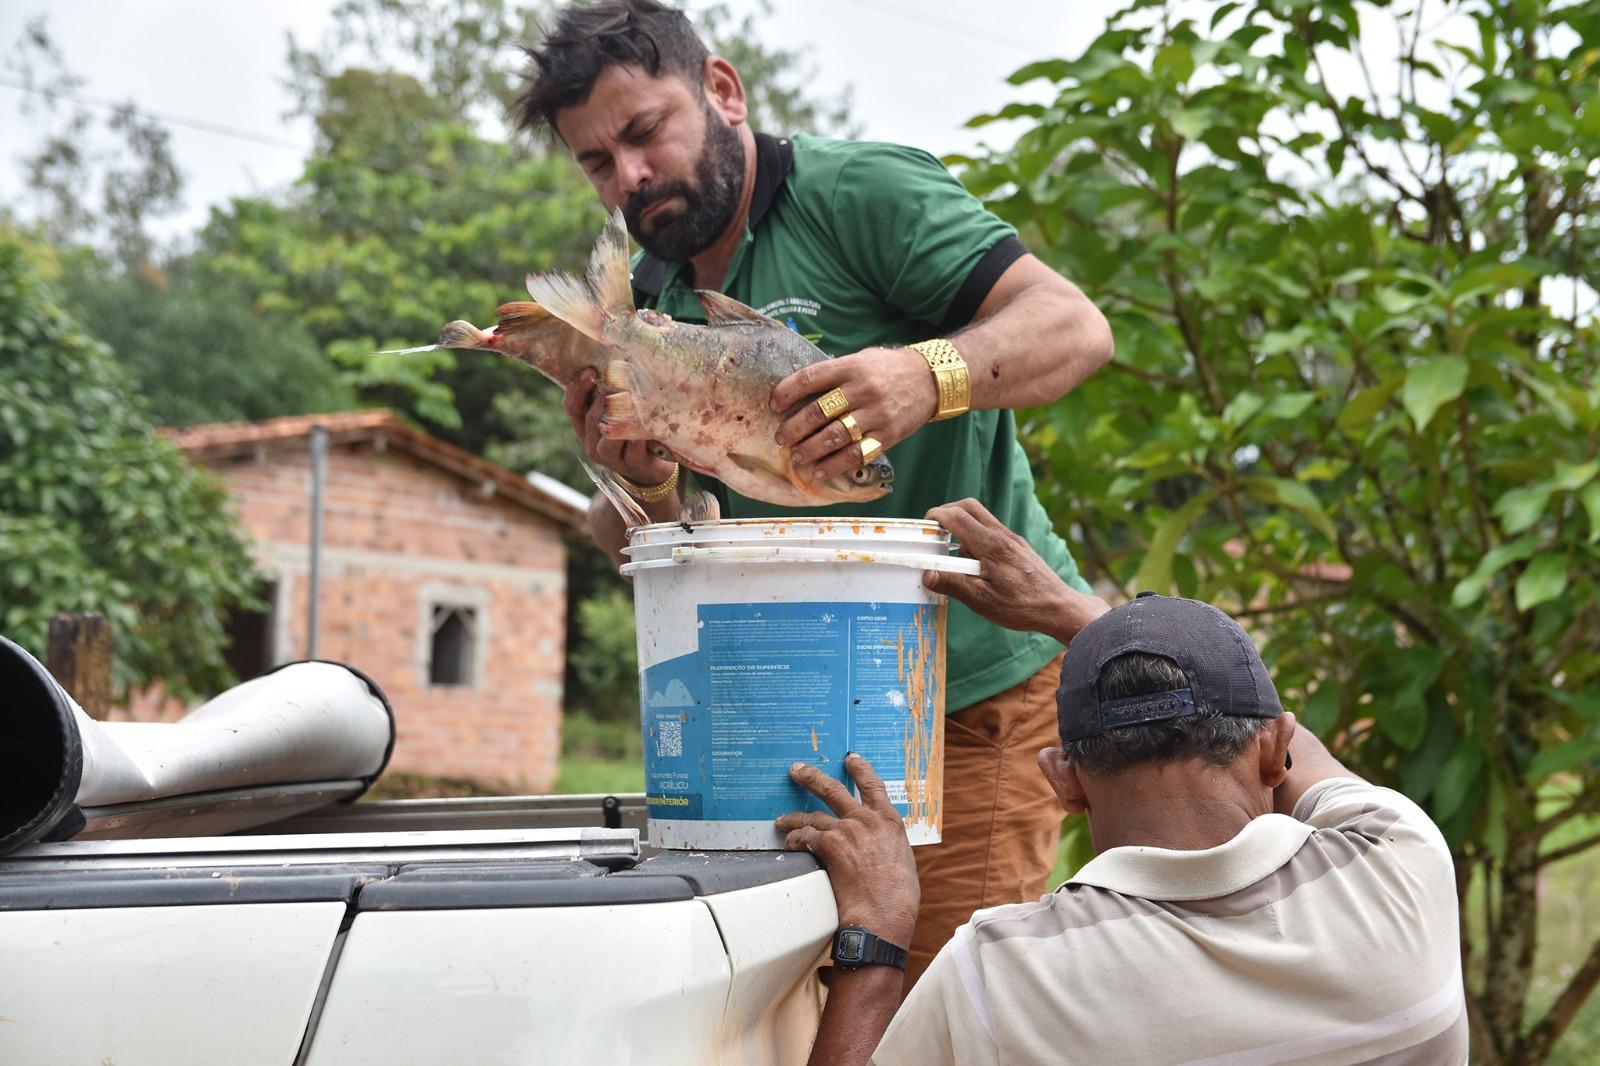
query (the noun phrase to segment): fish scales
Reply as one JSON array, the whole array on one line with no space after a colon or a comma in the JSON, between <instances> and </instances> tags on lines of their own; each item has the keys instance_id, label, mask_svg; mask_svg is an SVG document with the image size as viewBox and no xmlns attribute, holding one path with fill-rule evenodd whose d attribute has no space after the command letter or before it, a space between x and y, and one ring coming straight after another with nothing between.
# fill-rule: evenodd
<instances>
[{"instance_id":1,"label":"fish scales","mask_svg":"<svg viewBox=\"0 0 1600 1066\"><path fill-rule=\"evenodd\" d=\"M829 357L798 333L721 293L699 291L707 325L680 322L653 310L635 309L627 266L627 235L620 211L613 213L597 243L585 278L555 273L528 276L528 288L535 301L503 304L496 327L485 331L459 320L444 327L440 346L493 350L527 363L564 388L590 367L599 371L606 405L600 432L611 438L656 440L692 470L718 478L739 494L779 505L806 507L875 499L889 493L894 469L883 455L858 470L824 479L814 478L812 463L796 463L775 438L780 423L814 397L783 413L770 410L771 388L794 371Z\"/></svg>"}]
</instances>

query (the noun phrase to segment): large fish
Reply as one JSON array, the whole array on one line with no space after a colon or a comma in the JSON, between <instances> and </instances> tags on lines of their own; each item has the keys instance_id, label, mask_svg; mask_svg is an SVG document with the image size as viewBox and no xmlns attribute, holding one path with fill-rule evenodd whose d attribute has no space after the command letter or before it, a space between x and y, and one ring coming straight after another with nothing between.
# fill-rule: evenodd
<instances>
[{"instance_id":1,"label":"large fish","mask_svg":"<svg viewBox=\"0 0 1600 1066\"><path fill-rule=\"evenodd\" d=\"M614 439L653 439L690 469L715 477L740 494L774 504L804 507L875 500L889 492L894 470L885 456L844 475L817 480L809 463L796 463L775 438L779 424L794 411L776 413L769 407L772 386L796 370L829 357L795 331L724 294L698 291L708 326L677 322L662 313L634 308L627 257L628 241L622 214L614 211L593 250L585 279L554 273L527 276L527 288L537 302L512 302L497 309L498 324L486 331L463 321L450 322L441 333L440 347L493 350L531 365L564 388L590 367L598 369L606 401L600 432Z\"/></svg>"}]
</instances>

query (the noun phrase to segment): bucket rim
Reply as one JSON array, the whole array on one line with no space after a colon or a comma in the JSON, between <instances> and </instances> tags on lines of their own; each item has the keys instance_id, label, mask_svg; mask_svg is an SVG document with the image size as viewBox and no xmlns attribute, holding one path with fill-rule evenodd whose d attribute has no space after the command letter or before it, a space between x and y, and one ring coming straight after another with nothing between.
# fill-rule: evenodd
<instances>
[{"instance_id":1,"label":"bucket rim","mask_svg":"<svg viewBox=\"0 0 1600 1066\"><path fill-rule=\"evenodd\" d=\"M774 544L758 546L743 545L711 546L674 546L669 556L654 559L630 561L618 569L621 574L630 575L648 570L679 567L696 562L717 564L752 565L781 563L804 564L889 566L924 571L951 572L976 577L981 571L981 563L971 557L842 548L812 548Z\"/></svg>"},{"instance_id":2,"label":"bucket rim","mask_svg":"<svg viewBox=\"0 0 1600 1066\"><path fill-rule=\"evenodd\" d=\"M923 519L877 518L840 516L792 516L780 518L754 518L720 519L689 523L674 521L653 523L633 527L629 533L630 541L644 534L673 531L689 535L698 530L733 528L743 529L776 526L797 526L810 527L825 526L870 527L873 531L894 529L920 532L928 536L948 535L948 531L939 522Z\"/></svg>"}]
</instances>

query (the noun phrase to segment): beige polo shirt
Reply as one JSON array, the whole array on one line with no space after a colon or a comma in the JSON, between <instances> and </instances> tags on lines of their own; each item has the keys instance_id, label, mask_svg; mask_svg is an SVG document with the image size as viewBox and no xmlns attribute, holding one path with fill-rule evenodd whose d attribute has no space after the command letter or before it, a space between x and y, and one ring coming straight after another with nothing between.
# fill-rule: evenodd
<instances>
[{"instance_id":1,"label":"beige polo shirt","mask_svg":"<svg viewBox=\"0 0 1600 1066\"><path fill-rule=\"evenodd\" d=\"M1055 893L1037 902L981 910L948 942L897 1013L872 1059L877 1064L1173 1063L1239 1066L1284 1063L1450 1064L1467 1062L1467 1042L1454 873L1446 842L1426 814L1402 794L1343 777L1319 783L1304 794L1293 816L1258 816L1228 843L1200 852L1124 846L1097 857Z\"/></svg>"}]
</instances>

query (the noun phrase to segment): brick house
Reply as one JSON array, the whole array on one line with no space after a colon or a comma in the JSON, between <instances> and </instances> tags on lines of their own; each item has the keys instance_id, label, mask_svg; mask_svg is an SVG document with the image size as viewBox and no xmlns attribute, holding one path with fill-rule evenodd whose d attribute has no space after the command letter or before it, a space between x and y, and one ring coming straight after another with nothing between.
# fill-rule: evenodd
<instances>
[{"instance_id":1,"label":"brick house","mask_svg":"<svg viewBox=\"0 0 1600 1066\"><path fill-rule=\"evenodd\" d=\"M313 428L327 433L316 657L346 662L368 674L383 688L396 712L398 736L390 770L469 779L518 791L546 792L554 782L559 754L565 648L566 535L580 529L586 502L582 495L544 478L526 479L401 422L384 410L191 427L166 434L187 456L226 482L265 579L266 612L232 618L230 663L241 678L308 655ZM135 718L166 716L177 709L152 694L129 708Z\"/></svg>"}]
</instances>

